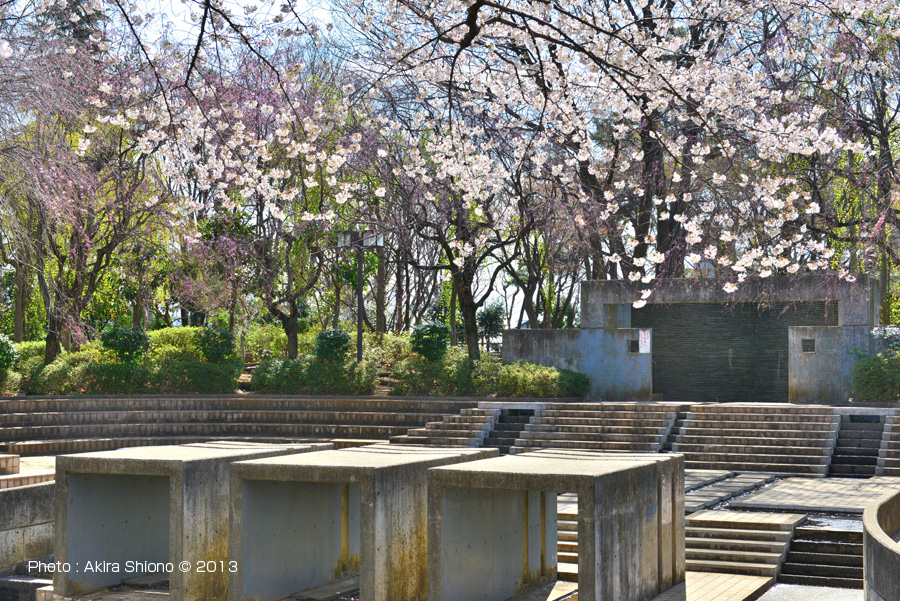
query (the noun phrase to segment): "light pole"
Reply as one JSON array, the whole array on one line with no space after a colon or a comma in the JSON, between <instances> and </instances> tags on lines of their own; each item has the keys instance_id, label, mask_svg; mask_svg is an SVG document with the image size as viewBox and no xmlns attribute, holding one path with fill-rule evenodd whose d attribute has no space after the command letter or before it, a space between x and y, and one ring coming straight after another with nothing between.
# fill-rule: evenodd
<instances>
[{"instance_id":1,"label":"light pole","mask_svg":"<svg viewBox=\"0 0 900 601\"><path fill-rule=\"evenodd\" d=\"M363 344L362 337L364 304L363 299L363 256L365 249L384 247L384 237L383 233L372 231L342 231L338 232L337 243L338 248L355 248L357 265L357 361L361 363L363 356Z\"/></svg>"}]
</instances>

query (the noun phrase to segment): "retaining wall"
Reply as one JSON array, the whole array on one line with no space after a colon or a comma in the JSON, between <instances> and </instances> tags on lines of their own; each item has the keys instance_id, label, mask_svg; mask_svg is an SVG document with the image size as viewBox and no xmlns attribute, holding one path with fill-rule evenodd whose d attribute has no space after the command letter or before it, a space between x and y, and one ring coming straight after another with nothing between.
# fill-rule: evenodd
<instances>
[{"instance_id":1,"label":"retaining wall","mask_svg":"<svg viewBox=\"0 0 900 601\"><path fill-rule=\"evenodd\" d=\"M864 531L864 559L865 597L866 601L900 601L900 543L896 542L893 538L900 529L900 492L891 492L865 508L863 519Z\"/></svg>"}]
</instances>

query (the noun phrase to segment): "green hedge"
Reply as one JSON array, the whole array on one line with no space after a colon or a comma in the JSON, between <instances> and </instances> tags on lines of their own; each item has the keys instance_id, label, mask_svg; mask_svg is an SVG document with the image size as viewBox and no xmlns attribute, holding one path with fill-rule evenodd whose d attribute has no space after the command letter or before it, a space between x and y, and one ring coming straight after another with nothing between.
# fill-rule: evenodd
<instances>
[{"instance_id":1,"label":"green hedge","mask_svg":"<svg viewBox=\"0 0 900 601\"><path fill-rule=\"evenodd\" d=\"M201 332L205 328L195 327L175 327L149 331L148 330L147 335L149 339L149 353L163 346L173 347L190 354L200 361L204 358L198 343L198 338Z\"/></svg>"},{"instance_id":2,"label":"green hedge","mask_svg":"<svg viewBox=\"0 0 900 601\"><path fill-rule=\"evenodd\" d=\"M240 374L242 366L238 362L213 363L189 360L168 360L157 364L145 363L128 365L111 363L92 363L85 369L83 380L83 391L88 394L190 393L213 394L233 393L237 387L236 380Z\"/></svg>"},{"instance_id":3,"label":"green hedge","mask_svg":"<svg viewBox=\"0 0 900 601\"><path fill-rule=\"evenodd\" d=\"M852 374L852 383L854 399L863 401L878 402L895 402L900 400L900 351L889 350L871 357L862 358L855 363Z\"/></svg>"},{"instance_id":4,"label":"green hedge","mask_svg":"<svg viewBox=\"0 0 900 601\"><path fill-rule=\"evenodd\" d=\"M586 375L572 371L522 362L504 363L491 356L475 361L461 355L460 351L452 350L445 358L439 361L428 361L418 358L407 359L399 363L391 373L396 382L392 388L392 393L404 395L435 395L444 396L463 395L545 398L585 396L589 393L589 381Z\"/></svg>"},{"instance_id":5,"label":"green hedge","mask_svg":"<svg viewBox=\"0 0 900 601\"><path fill-rule=\"evenodd\" d=\"M274 358L263 361L253 372L251 383L252 388L259 392L289 394L372 394L376 385L377 365L371 361L364 361L358 364L354 359L343 362L318 362L308 355L302 355L294 360L283 358Z\"/></svg>"}]
</instances>

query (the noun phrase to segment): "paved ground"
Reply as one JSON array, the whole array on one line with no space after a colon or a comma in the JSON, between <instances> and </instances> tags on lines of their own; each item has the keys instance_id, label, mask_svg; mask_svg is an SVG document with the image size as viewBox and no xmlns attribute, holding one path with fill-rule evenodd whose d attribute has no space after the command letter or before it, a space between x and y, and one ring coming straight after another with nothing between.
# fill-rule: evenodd
<instances>
[{"instance_id":1,"label":"paved ground","mask_svg":"<svg viewBox=\"0 0 900 601\"><path fill-rule=\"evenodd\" d=\"M740 474L734 477L729 477L704 486L686 493L685 498L685 511L689 513L714 506L727 500L760 487L775 480L775 476L763 474Z\"/></svg>"},{"instance_id":2,"label":"paved ground","mask_svg":"<svg viewBox=\"0 0 900 601\"><path fill-rule=\"evenodd\" d=\"M42 472L55 470L55 456L36 456L34 457L20 457L20 473L33 472Z\"/></svg>"},{"instance_id":3,"label":"paved ground","mask_svg":"<svg viewBox=\"0 0 900 601\"><path fill-rule=\"evenodd\" d=\"M685 582L654 598L653 601L742 601L755 598L760 592L770 585L772 579L768 577L752 576L698 572L687 572ZM810 597L809 601L818 600L814 597Z\"/></svg>"},{"instance_id":4,"label":"paved ground","mask_svg":"<svg viewBox=\"0 0 900 601\"><path fill-rule=\"evenodd\" d=\"M781 584L777 584L760 598L759 601L864 601L864 592L860 590Z\"/></svg>"},{"instance_id":5,"label":"paved ground","mask_svg":"<svg viewBox=\"0 0 900 601\"><path fill-rule=\"evenodd\" d=\"M684 476L685 482L685 491L691 491L718 482L733 475L733 472L721 470L711 470L687 469Z\"/></svg>"},{"instance_id":6,"label":"paved ground","mask_svg":"<svg viewBox=\"0 0 900 601\"><path fill-rule=\"evenodd\" d=\"M788 478L762 490L732 502L729 508L783 511L820 512L833 512L861 514L865 506L890 491L900 490L900 478L880 477L873 479L829 478Z\"/></svg>"}]
</instances>

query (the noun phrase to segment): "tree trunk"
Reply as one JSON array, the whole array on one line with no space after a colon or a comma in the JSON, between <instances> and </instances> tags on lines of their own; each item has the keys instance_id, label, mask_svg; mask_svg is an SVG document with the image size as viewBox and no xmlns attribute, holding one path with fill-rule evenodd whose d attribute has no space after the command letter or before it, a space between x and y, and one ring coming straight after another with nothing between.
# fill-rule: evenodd
<instances>
[{"instance_id":1,"label":"tree trunk","mask_svg":"<svg viewBox=\"0 0 900 601\"><path fill-rule=\"evenodd\" d=\"M387 330L386 305L386 285L385 248L382 246L377 248L377 264L376 277L375 300L376 317L375 330L377 334L384 334Z\"/></svg>"},{"instance_id":2,"label":"tree trunk","mask_svg":"<svg viewBox=\"0 0 900 601\"><path fill-rule=\"evenodd\" d=\"M456 286L451 286L450 312L451 332L451 346L456 347L458 344L457 319L456 307L457 305L456 292Z\"/></svg>"},{"instance_id":3,"label":"tree trunk","mask_svg":"<svg viewBox=\"0 0 900 601\"><path fill-rule=\"evenodd\" d=\"M296 314L292 311L290 315L287 316L281 321L287 337L287 343L288 359L296 359L298 355L298 320Z\"/></svg>"},{"instance_id":4,"label":"tree trunk","mask_svg":"<svg viewBox=\"0 0 900 601\"><path fill-rule=\"evenodd\" d=\"M15 287L14 310L14 342L18 343L25 341L26 331L25 313L29 292L29 280L27 267L23 263L15 262Z\"/></svg>"},{"instance_id":5,"label":"tree trunk","mask_svg":"<svg viewBox=\"0 0 900 601\"><path fill-rule=\"evenodd\" d=\"M45 341L45 346L44 362L47 366L54 361L62 352L61 340L63 325L63 320L52 312L48 313L48 329Z\"/></svg>"},{"instance_id":6,"label":"tree trunk","mask_svg":"<svg viewBox=\"0 0 900 601\"><path fill-rule=\"evenodd\" d=\"M478 334L477 319L477 311L478 307L474 299L471 288L471 284L462 280L462 279L454 275L457 291L457 297L460 313L463 319L465 332L465 340L469 358L476 360L480 358L481 354Z\"/></svg>"},{"instance_id":7,"label":"tree trunk","mask_svg":"<svg viewBox=\"0 0 900 601\"><path fill-rule=\"evenodd\" d=\"M143 312L142 294L138 293L135 298L132 307L132 328L136 330L143 330L144 310Z\"/></svg>"},{"instance_id":8,"label":"tree trunk","mask_svg":"<svg viewBox=\"0 0 900 601\"><path fill-rule=\"evenodd\" d=\"M341 297L341 286L336 284L335 289L335 298L334 313L332 323L332 329L337 330L339 327L340 305Z\"/></svg>"}]
</instances>

